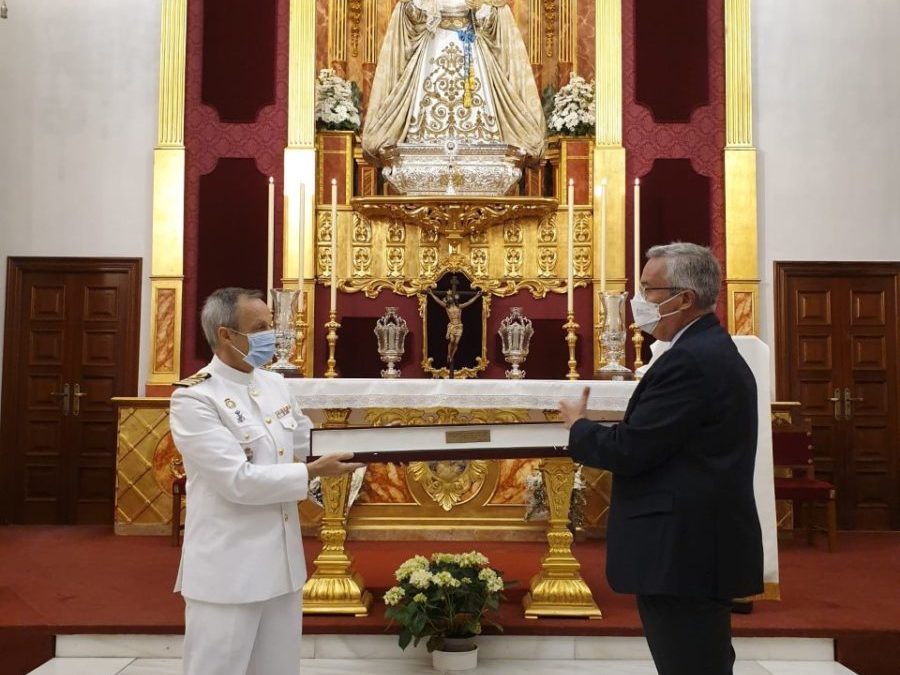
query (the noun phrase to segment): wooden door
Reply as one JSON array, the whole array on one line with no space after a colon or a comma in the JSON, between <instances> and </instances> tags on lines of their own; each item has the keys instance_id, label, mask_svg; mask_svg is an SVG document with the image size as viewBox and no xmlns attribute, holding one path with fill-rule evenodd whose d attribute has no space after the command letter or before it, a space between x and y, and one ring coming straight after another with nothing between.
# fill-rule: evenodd
<instances>
[{"instance_id":1,"label":"wooden door","mask_svg":"<svg viewBox=\"0 0 900 675\"><path fill-rule=\"evenodd\" d=\"M840 528L868 530L900 529L900 443L898 423L898 384L900 377L898 346L898 285L900 265L888 263L776 263L776 352L778 399L801 401L801 415L811 418L817 475L836 484Z\"/></svg>"},{"instance_id":2,"label":"wooden door","mask_svg":"<svg viewBox=\"0 0 900 675\"><path fill-rule=\"evenodd\" d=\"M137 381L141 260L134 259L9 258L3 376L2 458L4 494L3 520L12 523L88 524L113 522L115 488L116 414L110 400L113 396L136 395Z\"/></svg>"}]
</instances>

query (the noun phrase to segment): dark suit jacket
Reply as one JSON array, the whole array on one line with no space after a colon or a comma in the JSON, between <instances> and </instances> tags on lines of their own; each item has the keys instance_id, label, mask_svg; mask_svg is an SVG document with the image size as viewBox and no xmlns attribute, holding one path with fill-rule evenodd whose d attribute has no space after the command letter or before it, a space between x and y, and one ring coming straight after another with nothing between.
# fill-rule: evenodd
<instances>
[{"instance_id":1,"label":"dark suit jacket","mask_svg":"<svg viewBox=\"0 0 900 675\"><path fill-rule=\"evenodd\" d=\"M758 420L755 378L713 313L700 318L683 333L670 350L650 368L633 393L622 422L608 427L582 418L570 430L570 448L573 459L588 466L610 470L613 474L607 545L607 577L611 587L620 593L661 594L727 599L752 595L763 591L761 532L755 503L753 482Z\"/></svg>"}]
</instances>

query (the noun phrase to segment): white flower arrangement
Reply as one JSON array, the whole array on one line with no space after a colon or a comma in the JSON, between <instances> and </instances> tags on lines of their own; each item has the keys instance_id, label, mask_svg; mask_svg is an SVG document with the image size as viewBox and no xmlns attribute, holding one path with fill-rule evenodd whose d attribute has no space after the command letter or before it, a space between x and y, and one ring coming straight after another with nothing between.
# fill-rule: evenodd
<instances>
[{"instance_id":1,"label":"white flower arrangement","mask_svg":"<svg viewBox=\"0 0 900 675\"><path fill-rule=\"evenodd\" d=\"M360 98L359 89L355 83L349 82L336 74L334 69L320 69L316 84L316 95L315 116L317 127L321 129L332 130L358 130L360 126L359 104Z\"/></svg>"},{"instance_id":2,"label":"white flower arrangement","mask_svg":"<svg viewBox=\"0 0 900 675\"><path fill-rule=\"evenodd\" d=\"M526 513L524 517L525 521L538 520L545 520L549 518L549 508L541 471L537 471L526 478L525 483L527 495ZM569 527L573 532L583 524L584 510L586 499L584 492L586 485L583 479L581 465L577 465L574 476L573 487L569 510Z\"/></svg>"},{"instance_id":3,"label":"white flower arrangement","mask_svg":"<svg viewBox=\"0 0 900 675\"><path fill-rule=\"evenodd\" d=\"M445 638L465 638L480 634L485 623L501 628L490 618L498 612L502 590L513 584L504 582L500 573L489 566L488 558L476 551L458 554L436 553L429 559L422 556L415 556L402 563L395 573L398 585L387 590L383 596L386 607L385 617L400 624L399 645L404 649L412 642L416 645L423 639L427 640L428 652L441 647Z\"/></svg>"},{"instance_id":4,"label":"white flower arrangement","mask_svg":"<svg viewBox=\"0 0 900 675\"><path fill-rule=\"evenodd\" d=\"M356 500L362 487L366 470L365 466L357 469L352 473L347 503L347 512L350 508ZM308 492L308 499L319 506L323 507L321 480L318 476L309 481Z\"/></svg>"},{"instance_id":5,"label":"white flower arrangement","mask_svg":"<svg viewBox=\"0 0 900 675\"><path fill-rule=\"evenodd\" d=\"M594 134L595 116L595 86L593 81L589 82L577 75L572 75L569 82L554 95L552 110L549 116L548 125L549 131L570 136L586 136Z\"/></svg>"}]
</instances>

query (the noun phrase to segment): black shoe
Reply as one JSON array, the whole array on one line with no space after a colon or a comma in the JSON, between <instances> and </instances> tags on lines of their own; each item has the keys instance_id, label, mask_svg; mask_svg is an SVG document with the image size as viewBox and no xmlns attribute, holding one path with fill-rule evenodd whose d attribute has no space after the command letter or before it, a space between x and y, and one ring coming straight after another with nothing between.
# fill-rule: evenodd
<instances>
[{"instance_id":1,"label":"black shoe","mask_svg":"<svg viewBox=\"0 0 900 675\"><path fill-rule=\"evenodd\" d=\"M748 614L752 613L753 609L753 601L732 601L731 611L732 613L741 614Z\"/></svg>"}]
</instances>

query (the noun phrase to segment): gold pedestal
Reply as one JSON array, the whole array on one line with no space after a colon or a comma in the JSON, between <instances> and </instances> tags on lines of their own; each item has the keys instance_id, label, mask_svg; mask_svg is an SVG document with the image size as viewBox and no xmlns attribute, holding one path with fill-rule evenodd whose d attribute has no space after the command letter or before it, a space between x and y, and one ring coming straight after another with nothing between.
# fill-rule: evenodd
<instances>
[{"instance_id":1,"label":"gold pedestal","mask_svg":"<svg viewBox=\"0 0 900 675\"><path fill-rule=\"evenodd\" d=\"M542 616L602 618L602 613L594 601L591 591L580 575L580 564L571 552L573 537L567 526L574 476L574 466L571 458L544 458L541 468L550 514L547 531L548 551L542 559L540 572L531 579L529 593L522 599L526 618L537 618Z\"/></svg>"},{"instance_id":2,"label":"gold pedestal","mask_svg":"<svg viewBox=\"0 0 900 675\"><path fill-rule=\"evenodd\" d=\"M294 325L295 331L295 347L293 357L291 360L299 369L299 376L304 377L306 374L306 352L307 324L305 320L305 303L297 312Z\"/></svg>"},{"instance_id":3,"label":"gold pedestal","mask_svg":"<svg viewBox=\"0 0 900 675\"><path fill-rule=\"evenodd\" d=\"M315 571L303 587L303 613L308 614L351 614L355 616L366 616L373 599L371 593L366 590L363 578L353 567L353 560L346 552L344 546L347 537L346 516L351 473L335 477L322 477L321 482L324 513L319 537L324 546L314 562ZM346 426L351 409L326 410L327 426Z\"/></svg>"}]
</instances>

